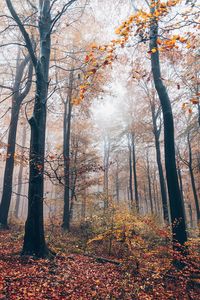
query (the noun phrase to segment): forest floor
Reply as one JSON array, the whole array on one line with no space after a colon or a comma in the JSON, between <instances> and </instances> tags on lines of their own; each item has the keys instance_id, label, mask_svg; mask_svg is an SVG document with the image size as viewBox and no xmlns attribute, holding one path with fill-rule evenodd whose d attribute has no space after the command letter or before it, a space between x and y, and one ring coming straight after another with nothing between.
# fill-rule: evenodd
<instances>
[{"instance_id":1,"label":"forest floor","mask_svg":"<svg viewBox=\"0 0 200 300\"><path fill-rule=\"evenodd\" d=\"M57 245L53 243L58 255L52 260L28 258L30 257L20 257L20 250L22 246L23 236L23 230L12 226L10 230L0 232L0 300L19 300L72 299L76 300L105 299L116 299L120 300L127 299L150 299L154 300L175 299L199 299L199 285L191 281L189 272L171 272L168 270L162 277L160 272L150 272L148 273L144 270L136 268L130 268L130 263L126 263L122 261L119 265L107 262L102 263L93 256L86 255L81 248L82 241L77 237L71 234L66 234L62 241L59 239L59 235L52 237L48 237L52 242L54 237L57 241ZM113 257L110 259L120 261ZM67 250L63 251L64 246Z\"/></svg>"}]
</instances>

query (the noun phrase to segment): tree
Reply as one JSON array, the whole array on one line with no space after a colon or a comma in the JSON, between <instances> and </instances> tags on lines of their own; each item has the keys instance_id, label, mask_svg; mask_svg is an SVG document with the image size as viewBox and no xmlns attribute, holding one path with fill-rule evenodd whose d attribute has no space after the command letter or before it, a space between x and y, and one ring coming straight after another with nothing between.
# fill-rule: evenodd
<instances>
[{"instance_id":1,"label":"tree","mask_svg":"<svg viewBox=\"0 0 200 300\"><path fill-rule=\"evenodd\" d=\"M73 82L74 84L74 72L75 71L71 70L69 78L69 83L67 101L65 101L64 105L64 109L63 130L63 148L64 170L64 204L63 217L63 221L62 225L63 229L68 230L70 229L70 146L71 128L72 106Z\"/></svg>"},{"instance_id":2,"label":"tree","mask_svg":"<svg viewBox=\"0 0 200 300\"><path fill-rule=\"evenodd\" d=\"M156 158L158 169L159 175L159 179L161 194L162 201L163 213L164 220L168 223L169 223L168 206L167 200L167 196L165 182L161 157L160 144L161 123L160 122L160 126L158 126L157 121L159 117L160 109L158 108L156 112L155 102L154 100L150 102L150 106L152 115L153 131L154 136L155 140Z\"/></svg>"},{"instance_id":3,"label":"tree","mask_svg":"<svg viewBox=\"0 0 200 300\"><path fill-rule=\"evenodd\" d=\"M128 142L129 158L129 186L130 196L130 200L131 208L133 208L133 171L132 154L132 149L131 140L131 136L128 132Z\"/></svg>"},{"instance_id":4,"label":"tree","mask_svg":"<svg viewBox=\"0 0 200 300\"><path fill-rule=\"evenodd\" d=\"M16 200L14 214L17 219L19 216L20 200L22 188L23 180L23 174L24 164L23 166L24 160L25 149L26 139L26 123L24 119L23 124L22 139L21 152L20 156L21 155L19 163L19 171L18 175L17 190Z\"/></svg>"},{"instance_id":5,"label":"tree","mask_svg":"<svg viewBox=\"0 0 200 300\"><path fill-rule=\"evenodd\" d=\"M16 72L13 87L11 88L13 96L12 95L11 113L11 117L8 136L8 145L7 149L6 162L4 174L3 189L2 197L0 207L0 227L7 228L8 226L8 216L10 204L11 202L12 192L13 172L14 168L15 152L16 138L18 122L21 104L28 94L30 90L32 82L33 65L30 61L30 56L28 55L21 60L20 56L21 52L19 49L16 67ZM29 64L28 75L26 79L26 66ZM24 80L26 80L26 84L24 88L23 86Z\"/></svg>"},{"instance_id":6,"label":"tree","mask_svg":"<svg viewBox=\"0 0 200 300\"><path fill-rule=\"evenodd\" d=\"M135 141L135 134L136 133L132 132L131 136L132 144L131 142L132 146L132 151L133 167L134 183L134 190L136 206L136 209L139 213L139 200L138 187L137 176L136 159L136 155L135 146L136 148Z\"/></svg>"},{"instance_id":7,"label":"tree","mask_svg":"<svg viewBox=\"0 0 200 300\"><path fill-rule=\"evenodd\" d=\"M155 15L156 7L158 4L157 0L152 1L151 12L152 15L150 27L150 40L151 62L152 71L155 87L158 94L161 105L163 115L164 129L164 136L165 158L165 165L170 207L172 225L173 239L173 245L176 250L177 248L177 242L183 245L187 241L186 224L184 216L184 209L180 191L179 186L178 179L175 156L174 129L173 115L170 100L165 86L163 82L161 73L159 53L158 48L158 23L157 19Z\"/></svg>"},{"instance_id":8,"label":"tree","mask_svg":"<svg viewBox=\"0 0 200 300\"><path fill-rule=\"evenodd\" d=\"M34 47L29 34L28 33L19 16L13 6L11 0L6 0L7 6L23 37L35 70L36 82L36 92L33 112L33 116L28 120L31 128L30 155L29 183L28 200L28 214L25 226L25 233L22 254L25 255L35 255L38 257L44 257L49 256L50 252L46 245L44 233L43 206L44 178L44 166L45 144L46 118L46 106L48 97L49 77L49 71L51 47L51 36L54 27L61 17L76 0L72 0L63 5L61 11L58 11L54 18L51 17L52 10L56 1L52 3L48 0L39 0L39 18L38 27L40 42L40 54L39 58L35 55Z\"/></svg>"}]
</instances>

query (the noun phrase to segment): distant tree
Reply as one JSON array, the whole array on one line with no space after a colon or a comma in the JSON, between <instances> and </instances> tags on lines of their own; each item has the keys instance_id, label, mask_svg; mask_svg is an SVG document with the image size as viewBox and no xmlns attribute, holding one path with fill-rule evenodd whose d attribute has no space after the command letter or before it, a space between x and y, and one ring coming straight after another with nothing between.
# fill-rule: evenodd
<instances>
[{"instance_id":1,"label":"distant tree","mask_svg":"<svg viewBox=\"0 0 200 300\"><path fill-rule=\"evenodd\" d=\"M25 120L23 121L22 137L21 152L20 154L19 169L18 177L17 186L16 201L15 205L14 214L16 218L19 218L19 214L20 204L21 194L23 182L23 178L24 162L25 149L27 134L26 129L27 131L26 124Z\"/></svg>"}]
</instances>

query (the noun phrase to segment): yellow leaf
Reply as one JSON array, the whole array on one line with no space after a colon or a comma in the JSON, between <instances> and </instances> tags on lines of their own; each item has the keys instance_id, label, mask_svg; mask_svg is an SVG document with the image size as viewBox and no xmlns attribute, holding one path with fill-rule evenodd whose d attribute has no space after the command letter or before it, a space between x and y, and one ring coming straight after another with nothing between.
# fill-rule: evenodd
<instances>
[{"instance_id":1,"label":"yellow leaf","mask_svg":"<svg viewBox=\"0 0 200 300\"><path fill-rule=\"evenodd\" d=\"M154 47L151 51L152 53L156 53L157 51L156 47L155 49Z\"/></svg>"}]
</instances>

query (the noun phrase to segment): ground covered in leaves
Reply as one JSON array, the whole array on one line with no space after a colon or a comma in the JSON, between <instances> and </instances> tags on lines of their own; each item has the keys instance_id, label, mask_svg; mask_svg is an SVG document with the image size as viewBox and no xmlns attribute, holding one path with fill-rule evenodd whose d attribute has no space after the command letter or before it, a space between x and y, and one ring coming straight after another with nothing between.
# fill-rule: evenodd
<instances>
[{"instance_id":1,"label":"ground covered in leaves","mask_svg":"<svg viewBox=\"0 0 200 300\"><path fill-rule=\"evenodd\" d=\"M128 299L162 299L199 299L199 287L194 284L191 279L191 273L189 269L183 272L168 271L160 266L160 271L152 269L153 262L150 261L153 259L146 254L147 270L141 263L141 268L132 261L121 262L119 265L111 263L103 263L98 261L95 256L91 257L83 253L78 244L78 239L71 240L72 235L65 234L62 238L62 248L64 241L68 250L64 252L58 242L58 255L52 260L38 260L26 257L20 257L19 253L22 246L22 242L23 232L17 228L13 228L8 231L0 231L0 299L18 300L61 299L75 299L79 300L102 299ZM72 250L68 247L71 242ZM148 265L151 266L148 271Z\"/></svg>"}]
</instances>

